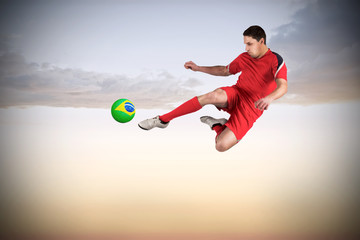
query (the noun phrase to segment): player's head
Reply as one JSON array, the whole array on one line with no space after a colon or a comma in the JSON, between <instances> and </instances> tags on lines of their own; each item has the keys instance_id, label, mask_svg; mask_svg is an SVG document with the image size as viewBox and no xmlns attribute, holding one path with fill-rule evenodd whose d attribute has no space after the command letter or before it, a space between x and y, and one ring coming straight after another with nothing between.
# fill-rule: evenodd
<instances>
[{"instance_id":1,"label":"player's head","mask_svg":"<svg viewBox=\"0 0 360 240\"><path fill-rule=\"evenodd\" d=\"M266 36L265 32L260 26L254 25L245 30L243 34L244 36L244 43L246 46L246 50L250 56L254 58L258 58L263 52L264 47L266 47Z\"/></svg>"}]
</instances>

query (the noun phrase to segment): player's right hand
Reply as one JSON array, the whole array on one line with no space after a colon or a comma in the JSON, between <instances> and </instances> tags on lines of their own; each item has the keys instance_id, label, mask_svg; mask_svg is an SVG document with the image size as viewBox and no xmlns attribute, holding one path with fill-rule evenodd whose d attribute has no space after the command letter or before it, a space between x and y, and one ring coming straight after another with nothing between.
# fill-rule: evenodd
<instances>
[{"instance_id":1,"label":"player's right hand","mask_svg":"<svg viewBox=\"0 0 360 240\"><path fill-rule=\"evenodd\" d=\"M185 63L184 66L186 69L190 69L194 71L197 71L198 67L194 62L190 61L189 61Z\"/></svg>"}]
</instances>

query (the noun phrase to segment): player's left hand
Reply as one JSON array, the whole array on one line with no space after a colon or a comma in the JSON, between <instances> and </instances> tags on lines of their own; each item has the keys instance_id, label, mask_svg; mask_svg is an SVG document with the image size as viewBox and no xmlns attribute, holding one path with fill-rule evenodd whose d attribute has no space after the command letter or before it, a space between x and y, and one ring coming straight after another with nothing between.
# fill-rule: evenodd
<instances>
[{"instance_id":1,"label":"player's left hand","mask_svg":"<svg viewBox=\"0 0 360 240\"><path fill-rule=\"evenodd\" d=\"M266 98L259 99L259 100L255 102L255 108L256 108L262 111L265 110L267 110L272 101L272 99L265 97Z\"/></svg>"}]
</instances>

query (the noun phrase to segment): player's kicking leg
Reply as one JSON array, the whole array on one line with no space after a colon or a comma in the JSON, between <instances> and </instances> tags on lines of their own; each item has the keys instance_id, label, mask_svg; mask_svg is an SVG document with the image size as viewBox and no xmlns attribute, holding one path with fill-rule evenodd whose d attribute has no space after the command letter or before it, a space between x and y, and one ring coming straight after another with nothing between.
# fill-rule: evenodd
<instances>
[{"instance_id":1,"label":"player's kicking leg","mask_svg":"<svg viewBox=\"0 0 360 240\"><path fill-rule=\"evenodd\" d=\"M227 96L226 92L222 89L217 89L214 91L194 98L184 103L177 108L170 112L161 116L145 120L139 123L139 127L145 130L149 130L155 127L166 128L171 120L177 117L194 112L200 110L204 106L208 104L212 104L219 108L223 108L227 107ZM216 140L216 146L215 146L218 151L223 152L229 149L235 145L238 141L234 133L228 128L224 125L227 121L225 118L217 119L208 116L200 117L201 122L209 125L212 130L216 131L217 135Z\"/></svg>"},{"instance_id":2,"label":"player's kicking leg","mask_svg":"<svg viewBox=\"0 0 360 240\"><path fill-rule=\"evenodd\" d=\"M140 128L145 130L149 130L156 127L161 128L166 128L171 120L178 117L191 113L195 112L199 110L204 106L208 104L212 104L218 107L226 107L227 103L227 96L225 91L221 89L216 89L215 91L202 95L198 97L195 97L184 103L172 111L166 114L142 121L138 124Z\"/></svg>"}]
</instances>

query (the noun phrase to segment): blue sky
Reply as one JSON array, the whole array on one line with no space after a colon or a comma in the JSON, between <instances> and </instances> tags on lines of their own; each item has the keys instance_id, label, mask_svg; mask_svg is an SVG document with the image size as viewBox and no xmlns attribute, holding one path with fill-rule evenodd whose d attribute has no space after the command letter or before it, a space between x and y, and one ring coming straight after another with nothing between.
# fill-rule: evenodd
<instances>
[{"instance_id":1,"label":"blue sky","mask_svg":"<svg viewBox=\"0 0 360 240\"><path fill-rule=\"evenodd\" d=\"M169 233L234 233L239 235L317 233L327 234L351 229L352 211L358 197L359 135L360 106L359 53L358 3L354 1L278 1L14 1L2 2L0 13L0 75L1 185L8 216L12 216L7 225L25 232L76 234ZM192 97L236 82L238 76L215 77L187 70L182 66L189 59L201 65L226 65L244 51L242 31L254 24L260 25L266 30L268 46L283 56L288 68L289 92L270 107L239 144L226 153L218 153L214 148L215 133L199 121L200 116L228 117L209 105L198 112L173 121L167 129L144 132L136 124L143 119L161 114ZM130 123L120 124L111 119L110 105L119 98L129 98L136 106L136 116Z\"/></svg>"}]
</instances>

